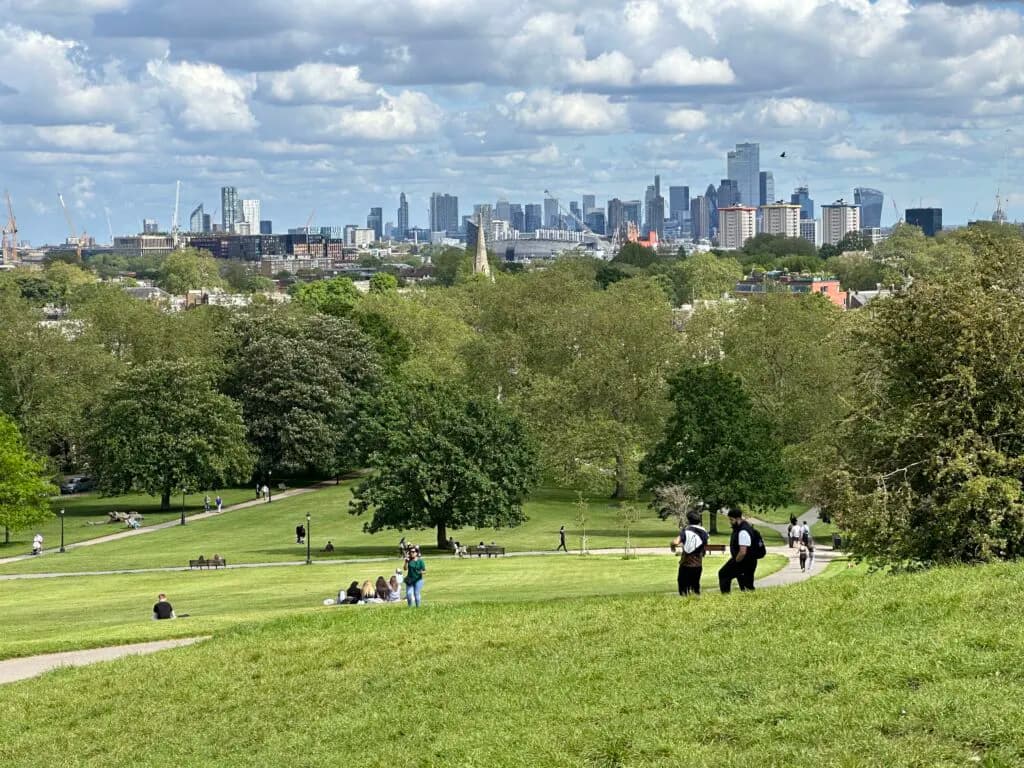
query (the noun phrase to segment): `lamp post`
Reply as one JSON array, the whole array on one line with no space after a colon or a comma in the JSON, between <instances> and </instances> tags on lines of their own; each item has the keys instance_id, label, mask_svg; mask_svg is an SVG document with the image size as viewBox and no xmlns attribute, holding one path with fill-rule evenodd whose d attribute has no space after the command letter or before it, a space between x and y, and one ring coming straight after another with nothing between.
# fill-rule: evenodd
<instances>
[{"instance_id":1,"label":"lamp post","mask_svg":"<svg viewBox=\"0 0 1024 768\"><path fill-rule=\"evenodd\" d=\"M63 553L67 550L65 549L64 534L64 520L65 510L61 508L60 513L61 529L61 542L59 552Z\"/></svg>"},{"instance_id":2,"label":"lamp post","mask_svg":"<svg viewBox=\"0 0 1024 768\"><path fill-rule=\"evenodd\" d=\"M307 553L306 564L311 566L311 531L310 527L311 523L311 516L309 512L306 513L306 533Z\"/></svg>"},{"instance_id":3,"label":"lamp post","mask_svg":"<svg viewBox=\"0 0 1024 768\"><path fill-rule=\"evenodd\" d=\"M187 490L184 486L182 489L182 501L181 512L180 523L183 527L186 524L185 519L185 501Z\"/></svg>"},{"instance_id":4,"label":"lamp post","mask_svg":"<svg viewBox=\"0 0 1024 768\"><path fill-rule=\"evenodd\" d=\"M268 476L267 486L268 492L268 503L272 502L272 471L268 470L267 476Z\"/></svg>"}]
</instances>

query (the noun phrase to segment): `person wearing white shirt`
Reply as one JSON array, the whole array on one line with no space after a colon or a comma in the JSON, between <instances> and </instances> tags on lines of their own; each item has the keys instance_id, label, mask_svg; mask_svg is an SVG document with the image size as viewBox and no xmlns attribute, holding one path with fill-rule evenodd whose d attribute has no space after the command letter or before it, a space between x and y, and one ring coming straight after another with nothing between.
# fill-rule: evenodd
<instances>
[{"instance_id":1,"label":"person wearing white shirt","mask_svg":"<svg viewBox=\"0 0 1024 768\"><path fill-rule=\"evenodd\" d=\"M671 543L670 547L673 552L681 549L677 583L680 596L686 596L690 594L699 595L703 559L705 555L708 535L705 529L701 526L702 518L700 512L694 510L687 513L687 520L688 524Z\"/></svg>"},{"instance_id":2,"label":"person wearing white shirt","mask_svg":"<svg viewBox=\"0 0 1024 768\"><path fill-rule=\"evenodd\" d=\"M39 532L33 537L32 550L33 555L37 555L41 553L43 546L43 537Z\"/></svg>"},{"instance_id":3,"label":"person wearing white shirt","mask_svg":"<svg viewBox=\"0 0 1024 768\"><path fill-rule=\"evenodd\" d=\"M735 578L741 591L754 591L754 576L757 565L757 559L753 550L756 534L749 522L744 519L740 510L734 508L729 510L728 515L733 530L730 541L730 558L719 571L719 584L721 593L728 594L731 590L731 582Z\"/></svg>"}]
</instances>

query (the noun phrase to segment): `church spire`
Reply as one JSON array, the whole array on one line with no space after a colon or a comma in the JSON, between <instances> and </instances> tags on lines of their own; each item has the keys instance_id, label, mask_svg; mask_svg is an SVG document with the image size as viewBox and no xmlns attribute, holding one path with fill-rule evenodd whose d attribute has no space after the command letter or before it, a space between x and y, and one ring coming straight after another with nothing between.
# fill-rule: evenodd
<instances>
[{"instance_id":1,"label":"church spire","mask_svg":"<svg viewBox=\"0 0 1024 768\"><path fill-rule=\"evenodd\" d=\"M477 242L476 251L473 268L474 275L483 275L493 280L488 260L483 223L485 218L480 214L477 218Z\"/></svg>"}]
</instances>

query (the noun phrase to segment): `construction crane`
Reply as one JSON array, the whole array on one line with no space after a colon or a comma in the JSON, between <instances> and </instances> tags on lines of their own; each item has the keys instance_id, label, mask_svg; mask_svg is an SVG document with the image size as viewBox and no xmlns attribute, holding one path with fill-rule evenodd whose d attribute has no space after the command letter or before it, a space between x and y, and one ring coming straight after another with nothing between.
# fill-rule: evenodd
<instances>
[{"instance_id":1,"label":"construction crane","mask_svg":"<svg viewBox=\"0 0 1024 768\"><path fill-rule=\"evenodd\" d=\"M17 226L9 193L5 189L5 195L8 213L8 219L7 223L2 230L2 246L3 260L5 265L11 265L17 263L18 259L17 246Z\"/></svg>"},{"instance_id":2,"label":"construction crane","mask_svg":"<svg viewBox=\"0 0 1024 768\"><path fill-rule=\"evenodd\" d=\"M76 246L76 260L81 263L81 258L82 246L81 242L84 237L77 235L70 212L66 205L62 194L58 191L58 196L67 224L69 233L68 244L72 244Z\"/></svg>"},{"instance_id":3,"label":"construction crane","mask_svg":"<svg viewBox=\"0 0 1024 768\"><path fill-rule=\"evenodd\" d=\"M179 245L180 224L179 223L179 212L181 181L177 179L176 184L175 202L172 219L171 231L173 248L177 249Z\"/></svg>"},{"instance_id":4,"label":"construction crane","mask_svg":"<svg viewBox=\"0 0 1024 768\"><path fill-rule=\"evenodd\" d=\"M109 207L104 206L104 210L106 219L110 241L109 241L112 246L114 241L114 236L111 223L110 216L110 212Z\"/></svg>"},{"instance_id":5,"label":"construction crane","mask_svg":"<svg viewBox=\"0 0 1024 768\"><path fill-rule=\"evenodd\" d=\"M903 222L903 216L896 202L893 198L889 198L892 204L897 217L896 225Z\"/></svg>"},{"instance_id":6,"label":"construction crane","mask_svg":"<svg viewBox=\"0 0 1024 768\"><path fill-rule=\"evenodd\" d=\"M310 237L309 239L311 225L315 215L316 209L314 208L307 219L304 229L305 229L306 241L306 251L307 257L310 256Z\"/></svg>"}]
</instances>

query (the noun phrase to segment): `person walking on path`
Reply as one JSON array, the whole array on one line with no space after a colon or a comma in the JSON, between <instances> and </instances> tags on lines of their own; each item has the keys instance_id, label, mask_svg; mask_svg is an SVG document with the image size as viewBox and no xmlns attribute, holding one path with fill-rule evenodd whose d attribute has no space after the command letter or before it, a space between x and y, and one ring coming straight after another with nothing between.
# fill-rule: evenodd
<instances>
[{"instance_id":1,"label":"person walking on path","mask_svg":"<svg viewBox=\"0 0 1024 768\"><path fill-rule=\"evenodd\" d=\"M295 529L296 539L296 543L300 544L304 543L306 532L304 525L300 523Z\"/></svg>"},{"instance_id":2,"label":"person walking on path","mask_svg":"<svg viewBox=\"0 0 1024 768\"><path fill-rule=\"evenodd\" d=\"M42 534L37 532L33 538L32 547L32 555L40 555L43 548L43 538Z\"/></svg>"},{"instance_id":3,"label":"person walking on path","mask_svg":"<svg viewBox=\"0 0 1024 768\"><path fill-rule=\"evenodd\" d=\"M270 490L268 485L264 484L262 487L262 495L265 500L270 501Z\"/></svg>"},{"instance_id":4,"label":"person walking on path","mask_svg":"<svg viewBox=\"0 0 1024 768\"><path fill-rule=\"evenodd\" d=\"M223 501L222 496L217 495L215 501L217 513L222 513Z\"/></svg>"},{"instance_id":5,"label":"person walking on path","mask_svg":"<svg viewBox=\"0 0 1024 768\"><path fill-rule=\"evenodd\" d=\"M815 545L814 537L811 533L809 528L805 522L804 527L805 536L804 540L808 551L807 560L807 570L809 571L813 566L814 561Z\"/></svg>"},{"instance_id":6,"label":"person walking on path","mask_svg":"<svg viewBox=\"0 0 1024 768\"><path fill-rule=\"evenodd\" d=\"M210 512L210 498L207 493L204 497L204 512Z\"/></svg>"},{"instance_id":7,"label":"person walking on path","mask_svg":"<svg viewBox=\"0 0 1024 768\"><path fill-rule=\"evenodd\" d=\"M423 584L423 575L427 569L421 557L419 547L411 546L408 557L405 561L404 568L406 572L405 579L407 606L421 607L421 596Z\"/></svg>"},{"instance_id":8,"label":"person walking on path","mask_svg":"<svg viewBox=\"0 0 1024 768\"><path fill-rule=\"evenodd\" d=\"M707 531L701 526L702 518L700 511L692 510L686 514L688 525L683 528L678 536L671 542L670 546L673 553L681 548L677 580L679 595L684 596L691 594L700 595L700 582L702 574L702 566L709 537Z\"/></svg>"},{"instance_id":9,"label":"person walking on path","mask_svg":"<svg viewBox=\"0 0 1024 768\"><path fill-rule=\"evenodd\" d=\"M560 541L559 545L556 549L556 552L560 550L567 552L565 528L563 524L560 528L559 535Z\"/></svg>"},{"instance_id":10,"label":"person walking on path","mask_svg":"<svg viewBox=\"0 0 1024 768\"><path fill-rule=\"evenodd\" d=\"M733 529L730 540L730 558L719 571L719 584L721 593L728 594L731 590L731 582L735 578L741 591L754 591L754 577L757 565L758 555L763 552L764 546L759 533L744 519L740 510L732 507L727 514Z\"/></svg>"}]
</instances>

